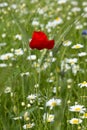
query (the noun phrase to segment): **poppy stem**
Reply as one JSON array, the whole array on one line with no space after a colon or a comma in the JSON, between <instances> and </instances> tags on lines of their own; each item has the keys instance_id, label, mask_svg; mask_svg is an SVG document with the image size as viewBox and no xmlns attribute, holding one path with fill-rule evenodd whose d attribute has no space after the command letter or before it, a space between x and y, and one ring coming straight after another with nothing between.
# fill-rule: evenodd
<instances>
[{"instance_id":1,"label":"poppy stem","mask_svg":"<svg viewBox=\"0 0 87 130\"><path fill-rule=\"evenodd\" d=\"M43 63L44 59L45 59L48 52L46 49L45 49L41 56L40 64L40 68Z\"/></svg>"}]
</instances>

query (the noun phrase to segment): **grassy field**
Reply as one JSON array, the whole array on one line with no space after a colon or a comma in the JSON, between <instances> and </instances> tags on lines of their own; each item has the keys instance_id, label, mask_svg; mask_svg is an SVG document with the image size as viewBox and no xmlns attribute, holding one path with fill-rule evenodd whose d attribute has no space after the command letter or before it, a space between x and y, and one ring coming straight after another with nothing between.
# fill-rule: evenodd
<instances>
[{"instance_id":1,"label":"grassy field","mask_svg":"<svg viewBox=\"0 0 87 130\"><path fill-rule=\"evenodd\" d=\"M0 130L25 130L23 129L39 130L87 130L87 67L87 0L10 0L0 0ZM55 44L54 48L50 50L44 49L42 50L32 49L29 47L29 43L32 37L33 31L43 31L47 35L48 39L55 39Z\"/></svg>"}]
</instances>

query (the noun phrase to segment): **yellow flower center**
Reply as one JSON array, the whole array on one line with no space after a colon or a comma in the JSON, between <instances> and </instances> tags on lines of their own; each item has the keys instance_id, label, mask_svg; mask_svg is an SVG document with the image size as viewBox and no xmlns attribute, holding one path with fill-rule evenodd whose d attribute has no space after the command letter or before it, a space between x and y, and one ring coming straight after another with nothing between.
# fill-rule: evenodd
<instances>
[{"instance_id":1,"label":"yellow flower center","mask_svg":"<svg viewBox=\"0 0 87 130\"><path fill-rule=\"evenodd\" d=\"M56 102L52 102L52 104L51 104L53 107L57 105L57 103Z\"/></svg>"},{"instance_id":2,"label":"yellow flower center","mask_svg":"<svg viewBox=\"0 0 87 130\"><path fill-rule=\"evenodd\" d=\"M47 122L50 122L54 120L54 116L53 115L49 115L48 120L47 118Z\"/></svg>"},{"instance_id":3,"label":"yellow flower center","mask_svg":"<svg viewBox=\"0 0 87 130\"><path fill-rule=\"evenodd\" d=\"M81 84L86 85L87 83L86 81L85 81Z\"/></svg>"},{"instance_id":4,"label":"yellow flower center","mask_svg":"<svg viewBox=\"0 0 87 130\"><path fill-rule=\"evenodd\" d=\"M82 109L78 107L79 108L75 108L75 111L80 111Z\"/></svg>"},{"instance_id":5,"label":"yellow flower center","mask_svg":"<svg viewBox=\"0 0 87 130\"><path fill-rule=\"evenodd\" d=\"M70 61L70 64L74 64L74 61Z\"/></svg>"},{"instance_id":6,"label":"yellow flower center","mask_svg":"<svg viewBox=\"0 0 87 130\"><path fill-rule=\"evenodd\" d=\"M18 53L20 53L22 51L19 49L15 51Z\"/></svg>"},{"instance_id":7,"label":"yellow flower center","mask_svg":"<svg viewBox=\"0 0 87 130\"><path fill-rule=\"evenodd\" d=\"M32 124L28 123L30 124L26 124L26 128L29 129L27 128L32 128Z\"/></svg>"},{"instance_id":8,"label":"yellow flower center","mask_svg":"<svg viewBox=\"0 0 87 130\"><path fill-rule=\"evenodd\" d=\"M83 113L85 114L82 116L87 117L87 113Z\"/></svg>"},{"instance_id":9,"label":"yellow flower center","mask_svg":"<svg viewBox=\"0 0 87 130\"><path fill-rule=\"evenodd\" d=\"M78 45L76 45L75 48L77 48L77 49L81 47Z\"/></svg>"},{"instance_id":10,"label":"yellow flower center","mask_svg":"<svg viewBox=\"0 0 87 130\"><path fill-rule=\"evenodd\" d=\"M64 44L68 44L68 41L64 41Z\"/></svg>"},{"instance_id":11,"label":"yellow flower center","mask_svg":"<svg viewBox=\"0 0 87 130\"><path fill-rule=\"evenodd\" d=\"M59 21L60 20L59 16L57 19L56 17L56 21Z\"/></svg>"},{"instance_id":12,"label":"yellow flower center","mask_svg":"<svg viewBox=\"0 0 87 130\"><path fill-rule=\"evenodd\" d=\"M5 59L8 60L9 58L9 56L6 56Z\"/></svg>"},{"instance_id":13,"label":"yellow flower center","mask_svg":"<svg viewBox=\"0 0 87 130\"><path fill-rule=\"evenodd\" d=\"M79 122L79 120L78 119L74 119L73 122L73 124L78 124Z\"/></svg>"}]
</instances>

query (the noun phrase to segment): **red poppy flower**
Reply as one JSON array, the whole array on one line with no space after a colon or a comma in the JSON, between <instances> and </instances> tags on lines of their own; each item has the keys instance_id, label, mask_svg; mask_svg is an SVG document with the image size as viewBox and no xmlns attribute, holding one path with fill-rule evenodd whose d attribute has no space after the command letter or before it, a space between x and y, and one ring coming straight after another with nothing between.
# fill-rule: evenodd
<instances>
[{"instance_id":1,"label":"red poppy flower","mask_svg":"<svg viewBox=\"0 0 87 130\"><path fill-rule=\"evenodd\" d=\"M48 39L45 33L41 31L36 32L38 31L34 31L32 38L29 45L31 49L35 49L35 48L39 50L46 49L44 48L48 49L52 49L54 46L54 40L48 40Z\"/></svg>"}]
</instances>

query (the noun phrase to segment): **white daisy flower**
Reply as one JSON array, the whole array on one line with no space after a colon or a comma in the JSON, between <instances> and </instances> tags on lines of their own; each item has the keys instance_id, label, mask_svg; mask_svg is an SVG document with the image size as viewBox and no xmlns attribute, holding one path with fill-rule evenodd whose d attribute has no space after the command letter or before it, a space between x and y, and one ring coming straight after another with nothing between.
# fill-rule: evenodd
<instances>
[{"instance_id":1,"label":"white daisy flower","mask_svg":"<svg viewBox=\"0 0 87 130\"><path fill-rule=\"evenodd\" d=\"M59 17L57 17L52 23L54 27L62 23L64 21Z\"/></svg>"},{"instance_id":2,"label":"white daisy flower","mask_svg":"<svg viewBox=\"0 0 87 130\"><path fill-rule=\"evenodd\" d=\"M44 123L45 121L48 122L53 122L54 120L54 115L52 114L44 113L43 117Z\"/></svg>"},{"instance_id":3,"label":"white daisy flower","mask_svg":"<svg viewBox=\"0 0 87 130\"><path fill-rule=\"evenodd\" d=\"M30 94L32 95L28 95L27 99L30 100L35 100L37 96L34 94Z\"/></svg>"},{"instance_id":4,"label":"white daisy flower","mask_svg":"<svg viewBox=\"0 0 87 130\"><path fill-rule=\"evenodd\" d=\"M0 67L3 68L3 67L7 67L8 65L4 63L0 63Z\"/></svg>"},{"instance_id":5,"label":"white daisy flower","mask_svg":"<svg viewBox=\"0 0 87 130\"><path fill-rule=\"evenodd\" d=\"M62 105L61 104L61 99L55 99L54 98L50 99L50 100L46 102L46 106L48 107L49 105L50 109L51 109L56 106Z\"/></svg>"},{"instance_id":6,"label":"white daisy flower","mask_svg":"<svg viewBox=\"0 0 87 130\"><path fill-rule=\"evenodd\" d=\"M77 56L82 57L87 55L87 53L86 52L82 52L77 54L79 55Z\"/></svg>"},{"instance_id":7,"label":"white daisy flower","mask_svg":"<svg viewBox=\"0 0 87 130\"><path fill-rule=\"evenodd\" d=\"M36 60L36 55L31 55L27 57L27 60Z\"/></svg>"},{"instance_id":8,"label":"white daisy flower","mask_svg":"<svg viewBox=\"0 0 87 130\"><path fill-rule=\"evenodd\" d=\"M77 25L76 26L77 31L78 30L83 28L83 25L79 24Z\"/></svg>"},{"instance_id":9,"label":"white daisy flower","mask_svg":"<svg viewBox=\"0 0 87 130\"><path fill-rule=\"evenodd\" d=\"M23 129L28 129L34 127L36 125L33 123L29 123L24 125L23 124Z\"/></svg>"},{"instance_id":10,"label":"white daisy flower","mask_svg":"<svg viewBox=\"0 0 87 130\"><path fill-rule=\"evenodd\" d=\"M82 113L84 114L80 117L84 119L87 118L87 113Z\"/></svg>"},{"instance_id":11,"label":"white daisy flower","mask_svg":"<svg viewBox=\"0 0 87 130\"><path fill-rule=\"evenodd\" d=\"M72 68L72 72L75 76L77 73L80 69L79 65L73 64L71 70Z\"/></svg>"},{"instance_id":12,"label":"white daisy flower","mask_svg":"<svg viewBox=\"0 0 87 130\"><path fill-rule=\"evenodd\" d=\"M20 56L24 54L24 50L23 52L22 48L18 48L20 49L15 49L14 52L15 55Z\"/></svg>"},{"instance_id":13,"label":"white daisy flower","mask_svg":"<svg viewBox=\"0 0 87 130\"><path fill-rule=\"evenodd\" d=\"M78 2L76 1L71 1L71 4L75 6L79 5L78 4Z\"/></svg>"},{"instance_id":14,"label":"white daisy flower","mask_svg":"<svg viewBox=\"0 0 87 130\"><path fill-rule=\"evenodd\" d=\"M16 4L13 4L12 3L11 8L15 10L17 7L17 5Z\"/></svg>"},{"instance_id":15,"label":"white daisy flower","mask_svg":"<svg viewBox=\"0 0 87 130\"><path fill-rule=\"evenodd\" d=\"M1 36L3 37L1 38L5 38L6 36L6 34L4 32Z\"/></svg>"},{"instance_id":16,"label":"white daisy flower","mask_svg":"<svg viewBox=\"0 0 87 130\"><path fill-rule=\"evenodd\" d=\"M19 40L22 40L22 36L20 34L16 34L18 35L15 35L15 38Z\"/></svg>"},{"instance_id":17,"label":"white daisy flower","mask_svg":"<svg viewBox=\"0 0 87 130\"><path fill-rule=\"evenodd\" d=\"M77 45L73 45L72 48L73 49L79 49L85 47L81 44L75 44Z\"/></svg>"},{"instance_id":18,"label":"white daisy flower","mask_svg":"<svg viewBox=\"0 0 87 130\"><path fill-rule=\"evenodd\" d=\"M44 10L40 8L37 9L38 14L42 15L43 13L44 15Z\"/></svg>"},{"instance_id":19,"label":"white daisy flower","mask_svg":"<svg viewBox=\"0 0 87 130\"><path fill-rule=\"evenodd\" d=\"M33 22L32 20L32 25L34 26L38 26L40 23L39 22L34 20Z\"/></svg>"},{"instance_id":20,"label":"white daisy flower","mask_svg":"<svg viewBox=\"0 0 87 130\"><path fill-rule=\"evenodd\" d=\"M85 7L84 10L85 14L87 11L87 7Z\"/></svg>"},{"instance_id":21,"label":"white daisy flower","mask_svg":"<svg viewBox=\"0 0 87 130\"><path fill-rule=\"evenodd\" d=\"M6 46L6 43L0 43L0 47Z\"/></svg>"},{"instance_id":22,"label":"white daisy flower","mask_svg":"<svg viewBox=\"0 0 87 130\"><path fill-rule=\"evenodd\" d=\"M83 6L87 6L87 2L86 1L82 3Z\"/></svg>"},{"instance_id":23,"label":"white daisy flower","mask_svg":"<svg viewBox=\"0 0 87 130\"><path fill-rule=\"evenodd\" d=\"M58 4L65 4L67 1L68 0L58 0Z\"/></svg>"},{"instance_id":24,"label":"white daisy flower","mask_svg":"<svg viewBox=\"0 0 87 130\"><path fill-rule=\"evenodd\" d=\"M87 87L87 82L86 81L82 81L84 82L78 84L78 85L80 88Z\"/></svg>"},{"instance_id":25,"label":"white daisy flower","mask_svg":"<svg viewBox=\"0 0 87 130\"><path fill-rule=\"evenodd\" d=\"M70 59L66 58L66 63L68 63L72 65L76 63L77 63L78 59L76 58L68 58Z\"/></svg>"},{"instance_id":26,"label":"white daisy flower","mask_svg":"<svg viewBox=\"0 0 87 130\"><path fill-rule=\"evenodd\" d=\"M57 90L55 86L53 89L53 93L56 93Z\"/></svg>"},{"instance_id":27,"label":"white daisy flower","mask_svg":"<svg viewBox=\"0 0 87 130\"><path fill-rule=\"evenodd\" d=\"M29 72L27 72L19 74L23 77L24 75L29 76Z\"/></svg>"},{"instance_id":28,"label":"white daisy flower","mask_svg":"<svg viewBox=\"0 0 87 130\"><path fill-rule=\"evenodd\" d=\"M12 119L17 120L23 119L22 118L22 116L18 116L20 117L15 117Z\"/></svg>"},{"instance_id":29,"label":"white daisy flower","mask_svg":"<svg viewBox=\"0 0 87 130\"><path fill-rule=\"evenodd\" d=\"M11 93L11 87L6 87L4 91L4 93Z\"/></svg>"},{"instance_id":30,"label":"white daisy flower","mask_svg":"<svg viewBox=\"0 0 87 130\"><path fill-rule=\"evenodd\" d=\"M63 46L69 46L73 43L70 41L64 41L63 44Z\"/></svg>"},{"instance_id":31,"label":"white daisy flower","mask_svg":"<svg viewBox=\"0 0 87 130\"><path fill-rule=\"evenodd\" d=\"M7 60L13 57L14 56L13 53L8 53L0 55L0 60Z\"/></svg>"},{"instance_id":32,"label":"white daisy flower","mask_svg":"<svg viewBox=\"0 0 87 130\"><path fill-rule=\"evenodd\" d=\"M1 4L0 2L0 7L7 7L8 5L8 3L6 2L2 2Z\"/></svg>"},{"instance_id":33,"label":"white daisy flower","mask_svg":"<svg viewBox=\"0 0 87 130\"><path fill-rule=\"evenodd\" d=\"M83 107L85 106L77 104L73 106L70 106L69 111L76 112L84 113L85 110L86 112L86 108Z\"/></svg>"},{"instance_id":34,"label":"white daisy flower","mask_svg":"<svg viewBox=\"0 0 87 130\"><path fill-rule=\"evenodd\" d=\"M82 120L78 118L71 118L73 119L69 120L69 123L72 124L76 124L77 125L82 123Z\"/></svg>"},{"instance_id":35,"label":"white daisy flower","mask_svg":"<svg viewBox=\"0 0 87 130\"><path fill-rule=\"evenodd\" d=\"M58 17L52 21L49 21L47 25L46 24L46 29L48 29L52 27L53 28L62 23L64 21L59 17Z\"/></svg>"},{"instance_id":36,"label":"white daisy flower","mask_svg":"<svg viewBox=\"0 0 87 130\"><path fill-rule=\"evenodd\" d=\"M81 10L82 9L78 7L74 7L70 10L73 12L80 12Z\"/></svg>"}]
</instances>

